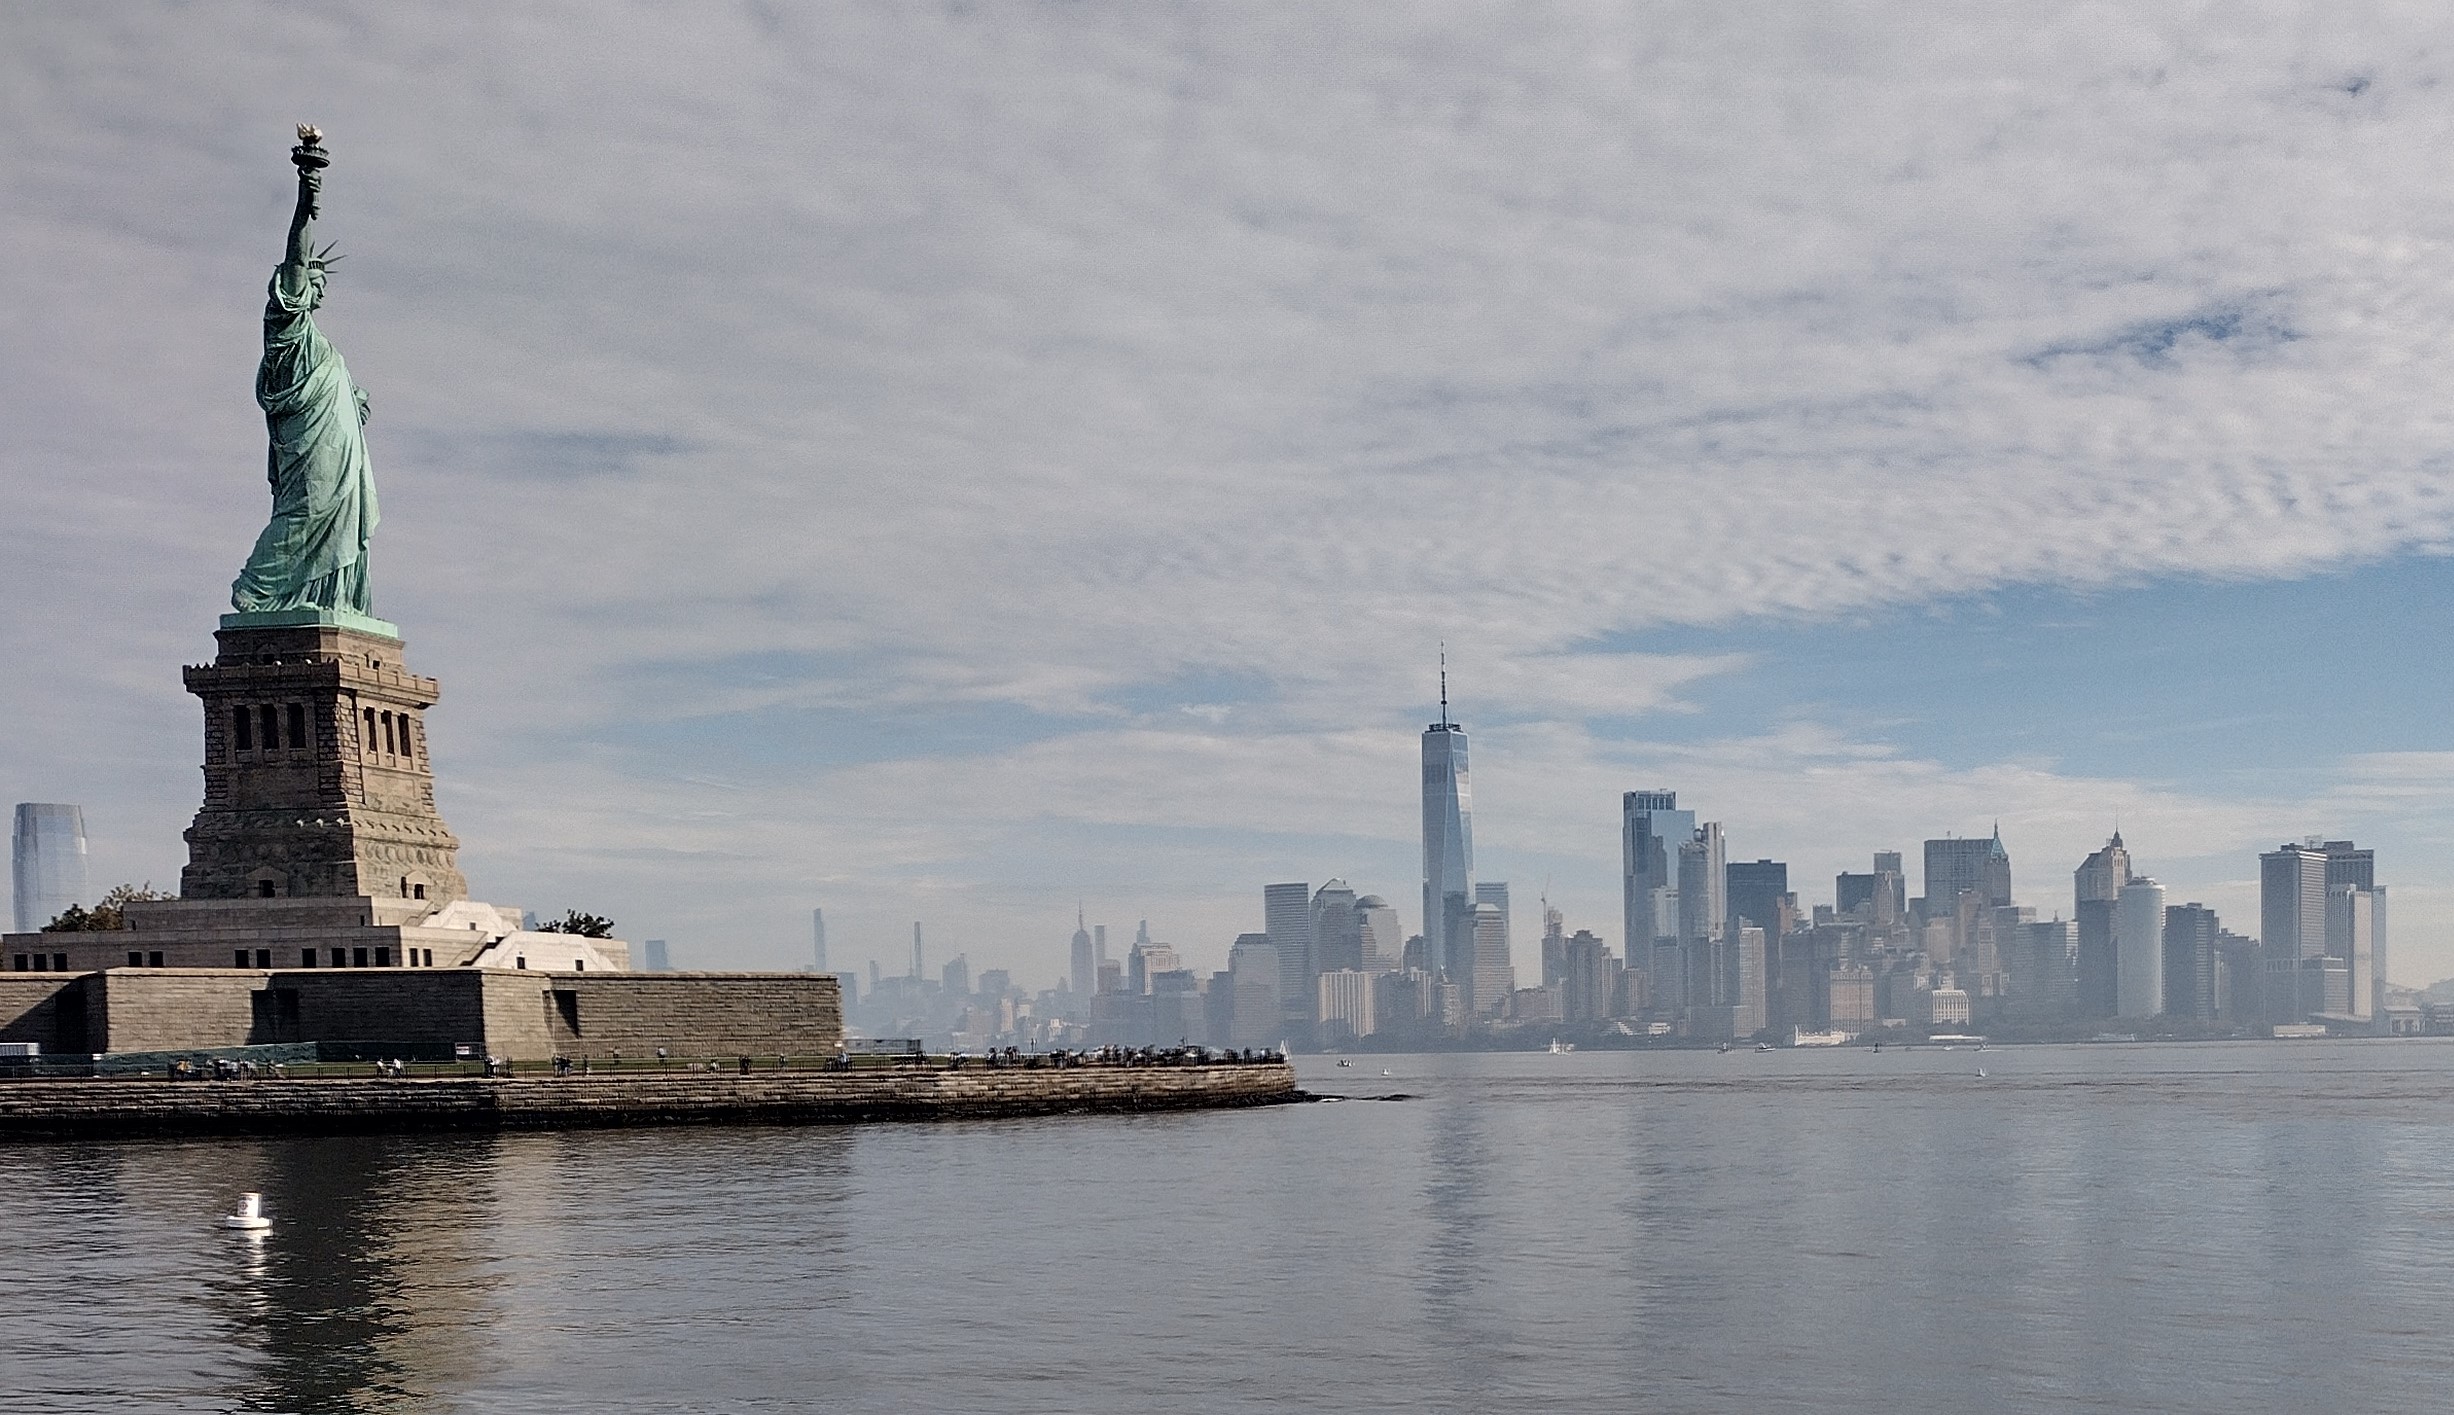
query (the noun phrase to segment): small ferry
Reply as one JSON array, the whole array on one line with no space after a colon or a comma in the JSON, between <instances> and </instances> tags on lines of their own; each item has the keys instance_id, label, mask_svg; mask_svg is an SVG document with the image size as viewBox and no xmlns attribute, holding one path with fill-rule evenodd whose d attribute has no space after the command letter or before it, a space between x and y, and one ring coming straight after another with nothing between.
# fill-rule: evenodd
<instances>
[{"instance_id":1,"label":"small ferry","mask_svg":"<svg viewBox=\"0 0 2454 1415\"><path fill-rule=\"evenodd\" d=\"M1554 1037L1550 1042L1547 1049L1548 1053L1555 1055L1566 1054L1574 1050L1574 1044L1561 1042L1558 1038Z\"/></svg>"}]
</instances>

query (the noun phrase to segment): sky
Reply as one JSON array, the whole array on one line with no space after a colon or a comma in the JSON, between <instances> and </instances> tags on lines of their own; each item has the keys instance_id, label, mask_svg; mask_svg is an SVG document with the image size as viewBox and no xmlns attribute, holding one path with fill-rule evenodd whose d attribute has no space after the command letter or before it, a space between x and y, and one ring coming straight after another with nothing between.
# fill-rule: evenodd
<instances>
[{"instance_id":1,"label":"sky","mask_svg":"<svg viewBox=\"0 0 2454 1415\"><path fill-rule=\"evenodd\" d=\"M2454 973L2453 595L2454 19L2432 6L2115 5L636 5L590 4L10 6L0 18L0 797L84 805L97 883L175 881L200 788L198 707L182 690L266 510L256 324L293 195L291 126L318 123L333 154L320 233L346 253L318 319L373 400L376 606L445 695L429 718L440 804L478 898L606 914L688 966L799 967L823 905L836 967L903 966L917 919L931 953L1053 982L1079 907L1126 939L1139 919L1205 969L1260 920L1263 883L1342 877L1420 926L1418 750L1445 644L1453 714L1472 734L1477 875L1513 883L1519 976L1531 974L1540 897L1617 943L1619 794L1660 787L1725 828L1731 859L1783 858L1806 906L1876 851L2001 828L2021 903L2068 913L2071 870L2118 825L2138 867L2255 933L2257 852L2311 834L2372 845L2392 897L2392 980L2417 986Z\"/></svg>"}]
</instances>

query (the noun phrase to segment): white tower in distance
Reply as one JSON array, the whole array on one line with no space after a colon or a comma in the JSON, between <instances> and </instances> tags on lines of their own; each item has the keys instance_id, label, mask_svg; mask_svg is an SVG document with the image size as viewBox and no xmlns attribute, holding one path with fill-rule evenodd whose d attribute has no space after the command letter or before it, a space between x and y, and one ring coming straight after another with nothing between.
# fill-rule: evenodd
<instances>
[{"instance_id":1,"label":"white tower in distance","mask_svg":"<svg viewBox=\"0 0 2454 1415\"><path fill-rule=\"evenodd\" d=\"M2117 1015L2124 1019L2150 1019L2163 1013L2165 888L2152 878L2137 875L2121 888L2115 908L2114 930L2117 964Z\"/></svg>"}]
</instances>

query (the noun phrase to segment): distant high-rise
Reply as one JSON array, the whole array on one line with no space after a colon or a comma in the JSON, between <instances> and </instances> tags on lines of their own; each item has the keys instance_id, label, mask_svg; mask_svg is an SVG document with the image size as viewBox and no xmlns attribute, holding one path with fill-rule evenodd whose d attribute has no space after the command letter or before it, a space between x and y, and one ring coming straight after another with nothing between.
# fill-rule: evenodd
<instances>
[{"instance_id":1,"label":"distant high-rise","mask_svg":"<svg viewBox=\"0 0 2454 1415\"><path fill-rule=\"evenodd\" d=\"M2326 950L2328 854L2316 845L2287 844L2261 855L2261 939L2264 965L2260 982L2261 1011L2269 1022L2301 1022L2312 1012L2323 1010L2323 998L2313 1000L2301 974L2321 967Z\"/></svg>"},{"instance_id":2,"label":"distant high-rise","mask_svg":"<svg viewBox=\"0 0 2454 1415\"><path fill-rule=\"evenodd\" d=\"M956 997L968 996L971 991L970 973L966 954L958 954L943 966L941 982L945 992Z\"/></svg>"},{"instance_id":3,"label":"distant high-rise","mask_svg":"<svg viewBox=\"0 0 2454 1415\"><path fill-rule=\"evenodd\" d=\"M1312 896L1313 952L1312 967L1315 974L1337 971L1359 971L1363 969L1363 943L1361 921L1357 913L1357 896L1343 879L1331 879Z\"/></svg>"},{"instance_id":4,"label":"distant high-rise","mask_svg":"<svg viewBox=\"0 0 2454 1415\"><path fill-rule=\"evenodd\" d=\"M60 803L18 803L15 808L12 841L13 914L16 933L36 932L71 906L79 906L89 896L88 845L80 806Z\"/></svg>"},{"instance_id":5,"label":"distant high-rise","mask_svg":"<svg viewBox=\"0 0 2454 1415\"><path fill-rule=\"evenodd\" d=\"M2164 953L2165 891L2161 883L2144 876L2134 876L2122 889L2116 903L2114 928L2117 963L2117 1016L2128 1020L2158 1017L2165 1011L2163 992L2165 965Z\"/></svg>"},{"instance_id":6,"label":"distant high-rise","mask_svg":"<svg viewBox=\"0 0 2454 1415\"><path fill-rule=\"evenodd\" d=\"M812 908L814 954L813 966L815 972L824 973L829 971L829 966L826 931L823 908Z\"/></svg>"},{"instance_id":7,"label":"distant high-rise","mask_svg":"<svg viewBox=\"0 0 2454 1415\"><path fill-rule=\"evenodd\" d=\"M1514 975L1510 960L1507 915L1497 903L1478 902L1470 906L1468 936L1472 948L1468 979L1468 1008L1472 1015L1486 1017L1497 1015L1514 989Z\"/></svg>"},{"instance_id":8,"label":"distant high-rise","mask_svg":"<svg viewBox=\"0 0 2454 1415\"><path fill-rule=\"evenodd\" d=\"M1103 967L1110 962L1107 943L1107 926L1103 924L1098 926L1093 926L1094 952L1095 967Z\"/></svg>"},{"instance_id":9,"label":"distant high-rise","mask_svg":"<svg viewBox=\"0 0 2454 1415\"><path fill-rule=\"evenodd\" d=\"M913 936L910 975L911 980L917 984L924 976L924 960L922 936L922 923L916 920L913 926Z\"/></svg>"},{"instance_id":10,"label":"distant high-rise","mask_svg":"<svg viewBox=\"0 0 2454 1415\"><path fill-rule=\"evenodd\" d=\"M1285 1018L1298 1021L1310 1018L1314 997L1313 981L1319 971L1313 962L1313 925L1311 913L1311 888L1307 882L1288 882L1264 886L1265 928L1276 954L1279 968L1278 999Z\"/></svg>"},{"instance_id":11,"label":"distant high-rise","mask_svg":"<svg viewBox=\"0 0 2454 1415\"><path fill-rule=\"evenodd\" d=\"M667 940L649 939L642 942L643 970L650 972L672 971Z\"/></svg>"},{"instance_id":12,"label":"distant high-rise","mask_svg":"<svg viewBox=\"0 0 2454 1415\"><path fill-rule=\"evenodd\" d=\"M1226 1044L1238 1047L1268 1047L1282 1037L1282 1011L1279 1001L1280 964L1276 949L1265 932L1241 934L1230 949L1229 968L1233 998L1230 1008L1230 1031Z\"/></svg>"},{"instance_id":13,"label":"distant high-rise","mask_svg":"<svg viewBox=\"0 0 2454 1415\"><path fill-rule=\"evenodd\" d=\"M1476 995L1477 1011L1489 1012L1486 1002L1493 996L1489 989L1497 986L1501 1000L1514 989L1512 938L1513 916L1508 882L1481 881L1474 885L1476 912L1474 968L1477 987L1484 990ZM1496 940L1492 935L1488 918L1480 913L1484 905L1497 912Z\"/></svg>"},{"instance_id":14,"label":"distant high-rise","mask_svg":"<svg viewBox=\"0 0 2454 1415\"><path fill-rule=\"evenodd\" d=\"M1563 985L1567 966L1567 937L1564 930L1564 917L1561 911L1548 905L1546 898L1544 909L1544 929L1540 942L1541 985L1547 989Z\"/></svg>"},{"instance_id":15,"label":"distant high-rise","mask_svg":"<svg viewBox=\"0 0 2454 1415\"><path fill-rule=\"evenodd\" d=\"M1685 986L1685 1004L1705 1007L1728 1004L1733 973L1729 957L1726 850L1719 822L1706 822L1695 830L1691 838L1680 845L1677 858L1677 893L1678 941Z\"/></svg>"},{"instance_id":16,"label":"distant high-rise","mask_svg":"<svg viewBox=\"0 0 2454 1415\"><path fill-rule=\"evenodd\" d=\"M2167 1016L2205 1021L2217 1018L2221 1012L2217 990L2218 942L2223 933L2217 912L2196 901L2166 908L2164 932L2164 1010Z\"/></svg>"},{"instance_id":17,"label":"distant high-rise","mask_svg":"<svg viewBox=\"0 0 2454 1415\"><path fill-rule=\"evenodd\" d=\"M1357 899L1355 908L1363 953L1362 967L1368 971L1391 971L1401 967L1405 943L1397 913L1382 896L1366 895Z\"/></svg>"},{"instance_id":18,"label":"distant high-rise","mask_svg":"<svg viewBox=\"0 0 2454 1415\"><path fill-rule=\"evenodd\" d=\"M2003 906L2012 903L2010 863L1997 826L1989 839L1944 838L1924 841L1926 918L1950 918L1957 909L1962 895L1971 890L1979 893L1983 907Z\"/></svg>"},{"instance_id":19,"label":"distant high-rise","mask_svg":"<svg viewBox=\"0 0 2454 1415\"><path fill-rule=\"evenodd\" d=\"M1078 904L1078 926L1071 940L1070 969L1070 988L1078 997L1088 997L1094 992L1096 985L1097 956L1094 950L1094 940L1085 923L1082 910Z\"/></svg>"},{"instance_id":20,"label":"distant high-rise","mask_svg":"<svg viewBox=\"0 0 2454 1415\"><path fill-rule=\"evenodd\" d=\"M2130 859L2118 829L2102 849L2089 855L2074 873L2074 921L2077 925L2076 1004L2080 1016L2094 1018L2115 1017L2119 1003L2119 979L2114 936L2115 913L2121 890L2131 879Z\"/></svg>"},{"instance_id":21,"label":"distant high-rise","mask_svg":"<svg viewBox=\"0 0 2454 1415\"><path fill-rule=\"evenodd\" d=\"M1655 942L1677 935L1677 853L1681 845L1693 838L1696 826L1694 812L1676 809L1676 791L1642 790L1623 793L1623 940L1626 967L1640 971L1646 969Z\"/></svg>"},{"instance_id":22,"label":"distant high-rise","mask_svg":"<svg viewBox=\"0 0 2454 1415\"><path fill-rule=\"evenodd\" d=\"M1424 929L1436 967L1448 973L1451 982L1467 983L1473 970L1474 943L1469 924L1461 937L1457 922L1472 906L1472 837L1467 734L1461 726L1450 721L1444 667L1441 676L1441 717L1422 734L1422 841Z\"/></svg>"}]
</instances>

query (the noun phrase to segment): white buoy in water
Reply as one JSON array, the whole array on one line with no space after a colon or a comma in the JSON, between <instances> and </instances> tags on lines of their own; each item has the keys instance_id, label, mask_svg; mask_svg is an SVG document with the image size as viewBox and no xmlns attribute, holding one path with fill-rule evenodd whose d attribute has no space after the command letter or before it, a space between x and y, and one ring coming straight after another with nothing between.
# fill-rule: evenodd
<instances>
[{"instance_id":1,"label":"white buoy in water","mask_svg":"<svg viewBox=\"0 0 2454 1415\"><path fill-rule=\"evenodd\" d=\"M270 1219L263 1216L261 1195L257 1192L248 1192L241 1195L238 1211L224 1217L222 1223L225 1228L241 1230L264 1230L271 1226Z\"/></svg>"}]
</instances>

